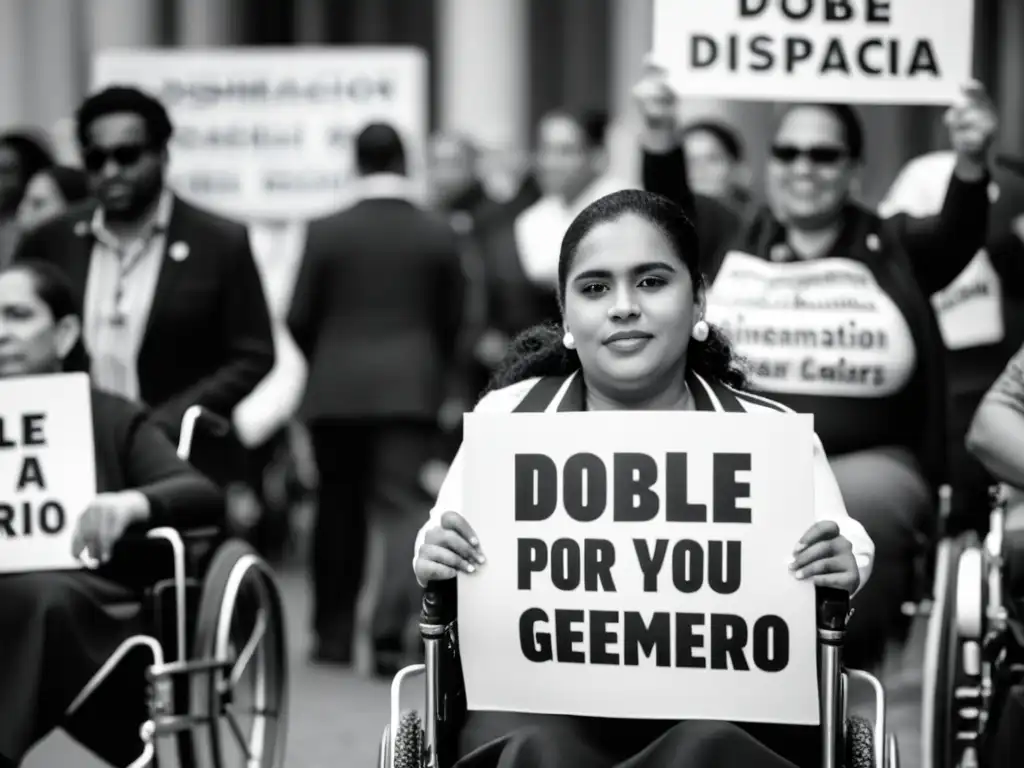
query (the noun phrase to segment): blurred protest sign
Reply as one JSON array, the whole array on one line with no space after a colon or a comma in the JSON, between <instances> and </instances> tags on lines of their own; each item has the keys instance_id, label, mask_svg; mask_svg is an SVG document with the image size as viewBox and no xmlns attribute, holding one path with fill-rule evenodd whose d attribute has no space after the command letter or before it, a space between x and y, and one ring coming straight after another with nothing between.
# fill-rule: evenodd
<instances>
[{"instance_id":1,"label":"blurred protest sign","mask_svg":"<svg viewBox=\"0 0 1024 768\"><path fill-rule=\"evenodd\" d=\"M683 96L766 101L813 101L885 104L949 104L960 96L960 86L972 77L974 0L808 0L655 0L654 33L654 58L669 69L673 84Z\"/></svg>"},{"instance_id":2,"label":"blurred protest sign","mask_svg":"<svg viewBox=\"0 0 1024 768\"><path fill-rule=\"evenodd\" d=\"M351 200L355 135L368 123L380 120L393 124L404 140L413 177L422 176L428 119L428 65L422 51L410 48L264 49L231 48L194 50L113 50L100 52L94 60L93 87L128 83L152 93L164 103L176 127L171 149L170 184L182 197L208 209L236 219L306 220L336 211Z\"/></svg>"},{"instance_id":3,"label":"blurred protest sign","mask_svg":"<svg viewBox=\"0 0 1024 768\"><path fill-rule=\"evenodd\" d=\"M703 719L810 724L818 723L814 587L793 577L787 566L794 544L814 522L813 429L809 415L633 412L544 414L468 414L465 427L463 513L479 537L488 561L473 574L458 576L459 641L469 708L640 719Z\"/></svg>"}]
</instances>

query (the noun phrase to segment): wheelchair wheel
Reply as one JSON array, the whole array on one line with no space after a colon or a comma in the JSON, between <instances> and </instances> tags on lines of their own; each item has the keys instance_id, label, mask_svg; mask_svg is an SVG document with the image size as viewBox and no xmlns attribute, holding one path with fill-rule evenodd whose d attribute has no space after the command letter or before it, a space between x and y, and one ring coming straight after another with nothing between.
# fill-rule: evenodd
<instances>
[{"instance_id":1,"label":"wheelchair wheel","mask_svg":"<svg viewBox=\"0 0 1024 768\"><path fill-rule=\"evenodd\" d=\"M424 765L423 742L423 731L419 713L414 710L410 710L402 713L395 741L395 752L393 764L390 759L390 725L385 726L382 736L378 756L378 764L380 768L420 768Z\"/></svg>"},{"instance_id":2,"label":"wheelchair wheel","mask_svg":"<svg viewBox=\"0 0 1024 768\"><path fill-rule=\"evenodd\" d=\"M378 768L389 768L389 760L390 754L389 749L390 729L390 725L386 725L383 731L379 747L378 756Z\"/></svg>"},{"instance_id":3,"label":"wheelchair wheel","mask_svg":"<svg viewBox=\"0 0 1024 768\"><path fill-rule=\"evenodd\" d=\"M923 716L924 764L933 768L956 768L962 764L967 753L976 747L972 740L963 737L977 731L980 697L971 694L980 686L980 644L984 630L985 602L984 557L976 535L969 533L950 543L943 573L937 575L934 608L929 624L925 658Z\"/></svg>"},{"instance_id":4,"label":"wheelchair wheel","mask_svg":"<svg viewBox=\"0 0 1024 768\"><path fill-rule=\"evenodd\" d=\"M193 733L194 765L198 768L223 768L240 764L252 768L279 768L283 765L288 704L285 637L282 601L269 567L247 543L229 540L215 554L203 586L197 619L193 655L198 662L220 662L213 670L195 675L190 683L191 715L206 722Z\"/></svg>"},{"instance_id":5,"label":"wheelchair wheel","mask_svg":"<svg viewBox=\"0 0 1024 768\"><path fill-rule=\"evenodd\" d=\"M898 739L894 733L889 733L887 737L886 762L885 768L899 768L899 750Z\"/></svg>"},{"instance_id":6,"label":"wheelchair wheel","mask_svg":"<svg viewBox=\"0 0 1024 768\"><path fill-rule=\"evenodd\" d=\"M871 725L865 718L854 716L847 719L846 726L845 751L845 768L874 768L875 760L873 730Z\"/></svg>"},{"instance_id":7,"label":"wheelchair wheel","mask_svg":"<svg viewBox=\"0 0 1024 768\"><path fill-rule=\"evenodd\" d=\"M395 751L394 768L421 768L423 753L423 733L419 714L413 709L402 714L395 743Z\"/></svg>"}]
</instances>

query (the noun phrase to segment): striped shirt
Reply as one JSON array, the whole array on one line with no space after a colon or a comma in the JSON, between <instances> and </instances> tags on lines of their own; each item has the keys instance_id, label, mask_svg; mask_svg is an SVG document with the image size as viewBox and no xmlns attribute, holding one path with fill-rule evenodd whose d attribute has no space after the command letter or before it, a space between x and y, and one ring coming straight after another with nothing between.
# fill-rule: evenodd
<instances>
[{"instance_id":1,"label":"striped shirt","mask_svg":"<svg viewBox=\"0 0 1024 768\"><path fill-rule=\"evenodd\" d=\"M870 576L874 557L874 544L861 524L848 515L841 493L819 439L815 435L814 474L814 502L816 520L833 520L838 526L841 535L851 543L858 567L861 588ZM574 411L583 410L583 396L582 377L577 373L560 382L555 393L541 394L546 383L537 378L526 380L488 394L480 400L474 411L488 413L508 413L524 409L520 406L529 398L540 396L550 400L543 412ZM698 375L690 374L688 381L695 411L763 413L793 413L790 409L765 397L737 390L720 383L712 384ZM442 485L429 519L418 534L414 554L414 561L428 529L440 525L440 519L445 511L462 511L463 463L461 447ZM559 381L551 378L552 384Z\"/></svg>"}]
</instances>

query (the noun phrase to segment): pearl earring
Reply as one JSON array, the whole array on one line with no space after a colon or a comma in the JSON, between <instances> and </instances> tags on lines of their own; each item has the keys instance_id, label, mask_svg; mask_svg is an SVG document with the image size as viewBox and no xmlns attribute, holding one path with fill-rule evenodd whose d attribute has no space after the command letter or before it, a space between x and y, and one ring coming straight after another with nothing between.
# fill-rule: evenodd
<instances>
[{"instance_id":1,"label":"pearl earring","mask_svg":"<svg viewBox=\"0 0 1024 768\"><path fill-rule=\"evenodd\" d=\"M566 331L563 337L563 344L566 349L571 350L575 349L575 340L571 332Z\"/></svg>"},{"instance_id":2,"label":"pearl earring","mask_svg":"<svg viewBox=\"0 0 1024 768\"><path fill-rule=\"evenodd\" d=\"M699 320L694 326L692 332L692 337L695 341L700 342L706 341L709 335L709 325L703 320Z\"/></svg>"}]
</instances>

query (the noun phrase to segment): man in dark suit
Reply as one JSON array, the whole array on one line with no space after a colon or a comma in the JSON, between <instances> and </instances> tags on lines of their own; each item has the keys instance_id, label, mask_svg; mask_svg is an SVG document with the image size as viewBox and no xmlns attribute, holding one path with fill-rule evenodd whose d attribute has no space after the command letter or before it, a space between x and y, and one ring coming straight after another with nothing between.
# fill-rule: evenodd
<instances>
[{"instance_id":1,"label":"man in dark suit","mask_svg":"<svg viewBox=\"0 0 1024 768\"><path fill-rule=\"evenodd\" d=\"M23 239L14 259L37 259L55 264L67 274L84 306L84 337L96 386L150 406L156 421L175 437L185 409L197 403L226 418L272 368L274 360L274 345L266 300L244 226L199 210L178 198L164 184L173 125L161 103L134 88L112 87L86 98L77 115L77 133L95 202L76 208Z\"/></svg>"},{"instance_id":2,"label":"man in dark suit","mask_svg":"<svg viewBox=\"0 0 1024 768\"><path fill-rule=\"evenodd\" d=\"M311 224L289 316L290 331L310 364L302 415L310 425L321 480L313 546L315 660L337 663L351 662L354 636L371 625L378 670L383 672L409 649L404 643L415 615L417 589L406 555L432 502L421 481L421 471L432 456L440 407L455 376L453 366L463 309L464 281L456 236L444 217L421 210L412 201L402 142L392 127L376 123L362 130L356 141L358 202L349 209Z\"/></svg>"}]
</instances>

